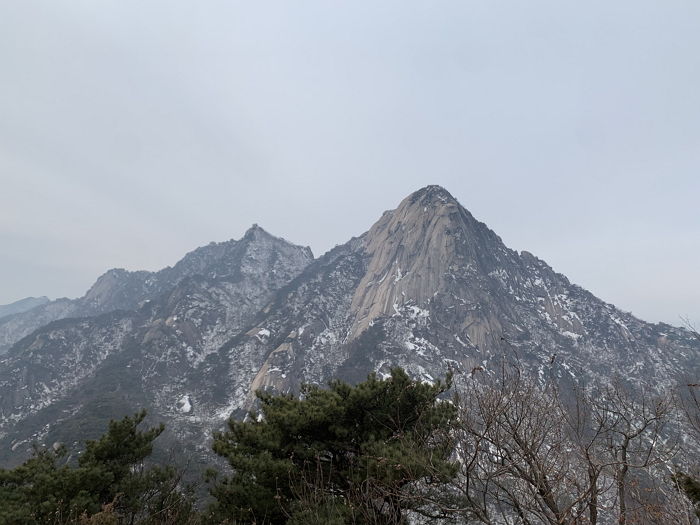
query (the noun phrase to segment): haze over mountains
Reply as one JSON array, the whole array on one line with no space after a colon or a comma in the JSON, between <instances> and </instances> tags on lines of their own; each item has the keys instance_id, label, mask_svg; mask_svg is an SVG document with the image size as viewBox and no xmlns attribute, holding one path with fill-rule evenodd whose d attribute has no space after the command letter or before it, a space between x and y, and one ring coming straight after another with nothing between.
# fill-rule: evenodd
<instances>
[{"instance_id":1,"label":"haze over mountains","mask_svg":"<svg viewBox=\"0 0 700 525\"><path fill-rule=\"evenodd\" d=\"M367 232L315 259L308 248L294 246L254 225L241 240L216 243L194 250L173 266L157 272L108 271L81 299L52 301L0 319L0 345L7 353L0 361L0 448L5 463L17 463L30 451L32 441L72 443L103 431L106 421L147 407L152 419L167 422L170 445L208 457L211 431L220 428L231 414L241 418L251 406L255 389L295 390L301 382L322 383L334 377L356 382L373 370L383 375L398 364L425 381L442 377L449 368L457 373L457 386L475 373L491 373L504 358L517 362L545 382L552 378L569 383L604 381L616 375L627 381L667 386L699 374L700 343L685 329L642 321L591 295L530 253L510 251L493 231L473 217L442 187L428 186L406 197L395 210L386 212Z\"/></svg>"},{"instance_id":2,"label":"haze over mountains","mask_svg":"<svg viewBox=\"0 0 700 525\"><path fill-rule=\"evenodd\" d=\"M35 307L49 302L48 298L44 296L40 297L29 297L4 305L0 305L0 318L27 311Z\"/></svg>"}]
</instances>

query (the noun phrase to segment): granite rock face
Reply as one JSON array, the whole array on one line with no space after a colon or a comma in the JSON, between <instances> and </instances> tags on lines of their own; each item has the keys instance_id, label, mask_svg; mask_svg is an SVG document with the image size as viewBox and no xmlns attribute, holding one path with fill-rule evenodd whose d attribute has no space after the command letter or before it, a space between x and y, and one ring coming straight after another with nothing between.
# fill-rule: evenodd
<instances>
[{"instance_id":1,"label":"granite rock face","mask_svg":"<svg viewBox=\"0 0 700 525\"><path fill-rule=\"evenodd\" d=\"M103 276L86 295L69 306L85 317L64 319L38 328L16 344L0 362L0 450L15 450L1 458L6 462L18 459L33 440L72 442L88 433L101 433L107 420L146 406L154 420L164 421L168 427L167 444L204 463L211 460L209 449L212 430L221 428L229 416L242 417L255 402L253 392L261 387L294 392L302 382L323 383L334 377L357 382L373 371L384 374L397 364L427 382L444 375L449 368L457 373L457 386L475 373L491 373L505 359L514 361L544 382L554 378L565 383L607 381L612 376L658 388L699 375L700 343L686 330L666 325L646 323L596 298L529 253L509 250L495 233L469 213L445 189L431 185L406 197L395 210L386 212L369 231L314 260L309 250L283 242L254 226L242 240L206 246L191 253L173 267L155 273L114 271ZM60 308L55 301L39 308Z\"/></svg>"},{"instance_id":2,"label":"granite rock face","mask_svg":"<svg viewBox=\"0 0 700 525\"><path fill-rule=\"evenodd\" d=\"M250 392L264 386L281 390L294 389L301 382L322 382L333 376L357 381L372 370L387 374L392 366L400 365L428 381L443 376L449 367L465 377L475 370L488 371L504 358L515 360L544 380L553 376L566 382L588 381L617 375L631 382L652 381L657 387L669 386L682 377L698 375L700 344L688 331L666 325L648 324L596 298L531 254L508 249L494 232L478 221L445 190L432 185L407 197L396 210L386 212L369 231L312 263L300 278L281 294L269 311L258 316L255 326L232 343L225 353L233 383L240 386L228 396L232 407L244 409L251 404ZM253 367L235 367L241 360Z\"/></svg>"}]
</instances>

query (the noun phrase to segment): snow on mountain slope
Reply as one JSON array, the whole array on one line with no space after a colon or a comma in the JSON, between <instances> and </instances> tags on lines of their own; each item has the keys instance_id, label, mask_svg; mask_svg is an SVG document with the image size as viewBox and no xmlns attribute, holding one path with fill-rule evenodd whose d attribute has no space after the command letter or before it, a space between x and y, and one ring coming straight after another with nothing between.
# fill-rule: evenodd
<instances>
[{"instance_id":1,"label":"snow on mountain slope","mask_svg":"<svg viewBox=\"0 0 700 525\"><path fill-rule=\"evenodd\" d=\"M205 247L190 254L173 268L162 272L180 271L175 285L143 300L142 287L136 289L142 305L130 310L117 310L106 314L55 321L33 332L17 343L0 362L0 439L11 448L25 450L32 439L52 437L49 428L66 419L79 420L87 417L109 419L143 406L153 410L154 415L176 406L177 400L169 397L175 386L194 376L205 358L233 336L272 298L275 291L293 279L313 258L309 249L295 246L270 235L258 227L253 227L241 240ZM99 404L108 406L100 412ZM201 273L192 274L192 268Z\"/></svg>"},{"instance_id":2,"label":"snow on mountain slope","mask_svg":"<svg viewBox=\"0 0 700 525\"><path fill-rule=\"evenodd\" d=\"M384 374L398 364L424 380L442 377L449 368L457 372L457 384L476 372L491 373L504 358L521 364L544 382L556 377L563 382L604 381L614 375L662 388L689 377L697 379L700 362L700 343L685 329L646 323L596 298L529 253L509 250L496 234L466 211L445 189L431 185L405 198L395 210L386 212L369 231L313 261L306 249L290 245L254 228L235 244L199 248L174 267L148 277L130 276L138 284L97 286L83 299L101 304L131 306L130 310L79 320L65 320L42 328L16 344L0 366L0 444L26 451L30 439L73 441L78 428L143 407L169 427L168 446L181 447L205 463L212 430L220 428L231 414L241 418L254 402L253 392L261 387L287 391L297 389L301 382L321 383L336 377L350 381L362 380L370 370ZM143 292L150 285L159 293Z\"/></svg>"}]
</instances>

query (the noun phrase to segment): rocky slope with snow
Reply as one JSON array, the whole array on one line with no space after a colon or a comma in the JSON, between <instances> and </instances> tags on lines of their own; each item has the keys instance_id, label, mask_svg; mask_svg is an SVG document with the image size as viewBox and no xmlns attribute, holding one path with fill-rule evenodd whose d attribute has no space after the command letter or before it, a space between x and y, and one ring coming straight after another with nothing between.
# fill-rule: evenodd
<instances>
[{"instance_id":1,"label":"rocky slope with snow","mask_svg":"<svg viewBox=\"0 0 700 525\"><path fill-rule=\"evenodd\" d=\"M234 276L239 271L237 253L238 248L236 240L219 243L213 243L190 252L174 266L165 268L157 272L139 271L127 271L123 269L111 269L101 276L83 297L73 300L64 298L51 301L44 301L31 308L0 320L0 354L4 353L15 343L35 330L53 321L68 318L92 317L118 310L136 310L146 301L154 298L170 290L184 279L194 276L198 276L213 279L219 276ZM254 224L249 233L262 229Z\"/></svg>"},{"instance_id":2,"label":"rocky slope with snow","mask_svg":"<svg viewBox=\"0 0 700 525\"><path fill-rule=\"evenodd\" d=\"M80 302L94 307L89 318L60 320L36 330L16 344L0 364L0 450L15 449L3 459L22 456L32 439L73 442L80 433L99 433L107 419L147 406L153 419L165 421L169 429L168 444L190 451L188 457L206 460L212 430L220 428L231 414L241 418L254 402L255 389L295 390L301 382L321 383L336 377L355 382L372 370L383 374L398 364L425 381L443 376L449 368L457 372L457 384L477 373L491 373L504 358L518 363L545 382L553 378L566 382L605 381L615 374L630 382L644 382L659 387L699 376L700 344L686 329L646 323L596 298L529 253L509 250L495 233L465 210L445 189L431 185L407 197L395 210L386 212L369 231L313 261L308 250L284 243L254 227L241 242L199 248L173 267L156 274L103 277Z\"/></svg>"},{"instance_id":3,"label":"rocky slope with snow","mask_svg":"<svg viewBox=\"0 0 700 525\"><path fill-rule=\"evenodd\" d=\"M332 376L356 381L372 370L387 374L391 366L400 365L426 380L443 376L449 367L463 376L491 369L501 358L518 361L544 379L552 375L569 382L617 374L630 381L653 381L656 386L669 385L686 376L698 376L699 344L688 331L670 326L648 324L592 296L528 252L518 253L505 247L498 236L474 218L443 188L429 187L406 198L397 209L386 213L368 232L315 261L293 285L278 295L275 304L258 318L254 326L221 351L237 389L229 391L230 406L244 409L251 400L241 397L259 387L294 388L301 382L321 382ZM252 366L235 367L243 360Z\"/></svg>"},{"instance_id":4,"label":"rocky slope with snow","mask_svg":"<svg viewBox=\"0 0 700 525\"><path fill-rule=\"evenodd\" d=\"M147 407L155 416L189 412L186 396L180 395L180 384L195 377L203 361L241 330L261 308L271 300L275 291L287 284L314 259L309 249L293 245L254 226L240 240L206 246L189 254L176 265L143 279L141 275L104 286L105 276L101 277L84 298L73 302L78 304L104 297L104 304L120 304L120 308L104 314L54 321L36 330L14 345L0 363L0 448L6 461L21 458L32 440L75 441L83 433L100 434L107 419L129 413L139 406ZM124 282L133 284L134 295L129 298ZM106 274L108 279L123 273L119 271ZM144 293L145 288L152 289L154 293Z\"/></svg>"}]
</instances>

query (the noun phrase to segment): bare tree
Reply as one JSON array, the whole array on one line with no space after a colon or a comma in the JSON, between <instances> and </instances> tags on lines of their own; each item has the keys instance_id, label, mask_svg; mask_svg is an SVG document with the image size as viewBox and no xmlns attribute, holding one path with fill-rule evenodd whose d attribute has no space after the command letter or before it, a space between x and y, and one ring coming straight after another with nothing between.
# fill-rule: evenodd
<instances>
[{"instance_id":1,"label":"bare tree","mask_svg":"<svg viewBox=\"0 0 700 525\"><path fill-rule=\"evenodd\" d=\"M584 419L575 423L565 409L556 390L551 387L541 388L537 382L524 376L517 367L503 365L497 378L482 375L467 386L461 412L462 418L458 442L458 453L462 468L459 490L464 500L463 510L471 519L485 523L510 523L563 525L588 522L587 514L597 511L596 499L600 489L598 480L602 466L593 460L592 445L580 445L572 439L574 427L583 436L582 426ZM588 452L589 462L583 460Z\"/></svg>"},{"instance_id":2,"label":"bare tree","mask_svg":"<svg viewBox=\"0 0 700 525\"><path fill-rule=\"evenodd\" d=\"M612 385L597 392L590 399L593 426L598 429L604 438L607 469L614 480L618 523L625 525L631 516L641 514L646 506L658 504L650 499L655 494L647 489L650 482L649 472L655 467L668 464L678 449L675 439L669 439L666 431L674 409L672 397L668 394L652 395L647 390L640 388L633 390L622 385L621 381L614 381ZM635 509L630 509L630 503L635 503Z\"/></svg>"},{"instance_id":3,"label":"bare tree","mask_svg":"<svg viewBox=\"0 0 700 525\"><path fill-rule=\"evenodd\" d=\"M616 382L606 388L569 390L561 394L552 380L545 385L525 375L515 365L503 365L497 375L484 373L471 376L462 390L460 405L460 424L456 430L457 456L462 470L453 491L459 495L452 509L466 520L488 524L505 523L563 525L585 524L596 525L613 519L622 525L634 522L653 523L673 523L667 519L673 502L678 510L675 515L687 515L687 508L677 502L679 491L668 483L670 461L677 449L675 440L670 438L668 424L673 415L674 406L670 395L652 395L644 391L632 391Z\"/></svg>"},{"instance_id":4,"label":"bare tree","mask_svg":"<svg viewBox=\"0 0 700 525\"><path fill-rule=\"evenodd\" d=\"M572 448L578 463L578 468L582 471L579 483L579 493L584 496L581 500L581 505L586 505L588 523L594 525L598 523L604 495L613 487L613 481L605 475L606 469L610 466L609 462L601 451L604 447L607 424L606 419L593 419L592 395L584 389L573 389L570 403L565 410L565 418Z\"/></svg>"}]
</instances>

